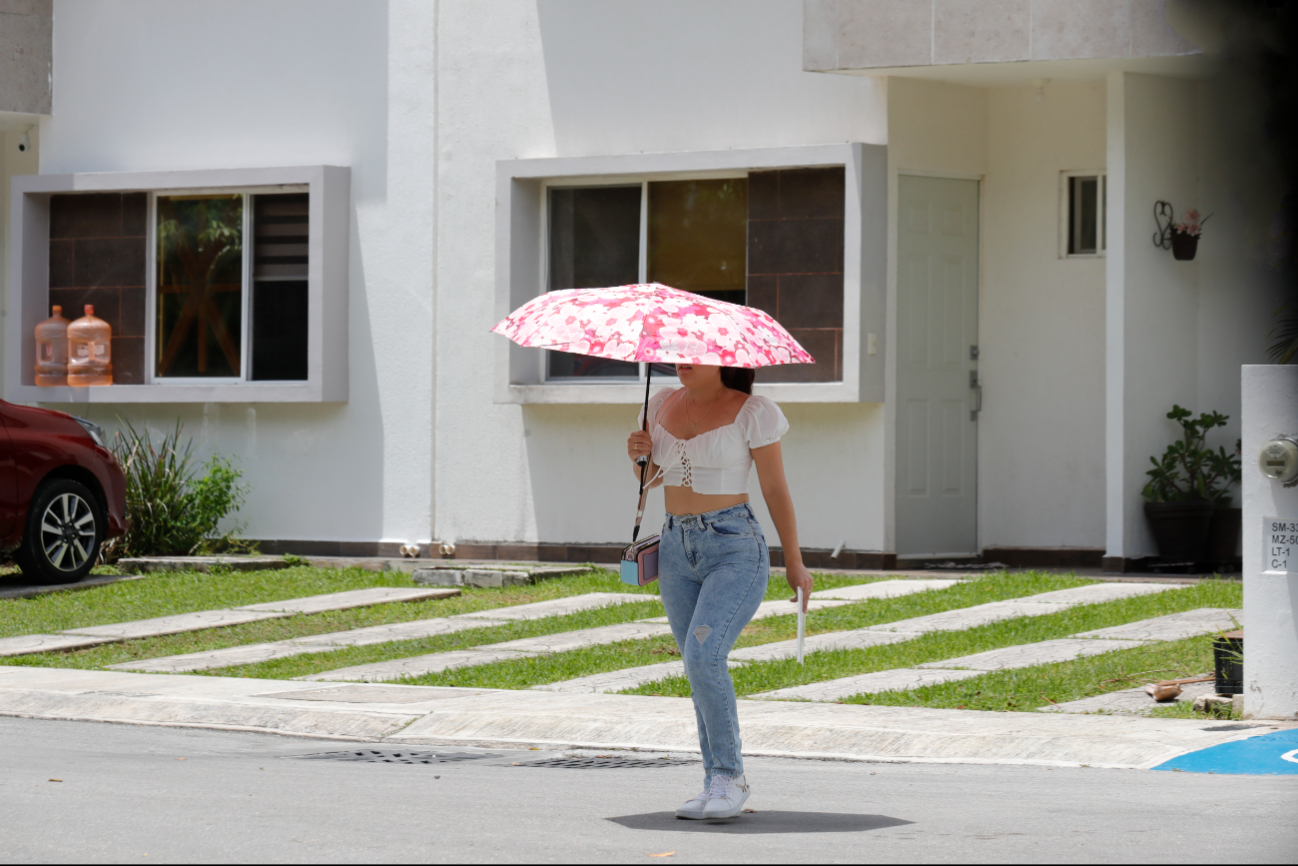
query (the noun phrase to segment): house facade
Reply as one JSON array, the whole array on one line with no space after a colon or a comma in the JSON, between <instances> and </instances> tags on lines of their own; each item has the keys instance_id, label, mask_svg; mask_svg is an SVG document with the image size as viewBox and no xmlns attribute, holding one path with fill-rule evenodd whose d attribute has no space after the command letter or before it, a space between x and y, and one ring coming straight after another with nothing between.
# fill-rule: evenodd
<instances>
[{"instance_id":1,"label":"house facade","mask_svg":"<svg viewBox=\"0 0 1298 866\"><path fill-rule=\"evenodd\" d=\"M517 348L488 330L515 306L548 289L655 280L768 309L818 358L815 366L760 372L756 389L781 403L792 424L783 452L811 564L885 568L907 558L980 555L1022 565L1098 563L1127 570L1155 551L1140 506L1145 467L1176 432L1164 416L1173 403L1232 415L1219 444L1238 438L1240 364L1262 363L1277 292L1266 269L1265 218L1278 204L1265 160L1222 95L1201 22L1160 0L892 0L660 0L614 4L588 0L290 0L210 6L186 1L3 0L4 39L21 40L25 66L0 80L5 200L4 398L74 411L106 426L186 427L203 449L236 458L252 488L241 518L266 551L393 555L404 543L441 556L607 560L627 538L635 493L622 446L643 395L645 370ZM32 330L52 305L92 304L114 327L114 386L93 389L37 388L32 378ZM1157 202L1212 214L1194 261L1179 261L1155 243ZM755 507L775 540L754 481Z\"/></svg>"}]
</instances>

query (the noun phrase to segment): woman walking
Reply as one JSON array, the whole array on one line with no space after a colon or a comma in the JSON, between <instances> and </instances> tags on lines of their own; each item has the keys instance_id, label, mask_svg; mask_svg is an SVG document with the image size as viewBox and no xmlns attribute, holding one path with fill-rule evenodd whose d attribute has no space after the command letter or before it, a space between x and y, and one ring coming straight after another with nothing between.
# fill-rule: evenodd
<instances>
[{"instance_id":1,"label":"woman walking","mask_svg":"<svg viewBox=\"0 0 1298 866\"><path fill-rule=\"evenodd\" d=\"M675 365L682 389L658 391L648 402L648 430L632 433L627 444L629 458L650 457L647 477L664 486L666 514L659 550L659 590L689 678L696 715L705 775L703 791L676 811L677 817L694 819L729 818L739 814L751 792L743 770L735 693L727 665L728 653L764 598L769 574L768 547L747 495L751 466L756 465L762 493L781 540L789 588L803 591L804 610L813 579L801 561L794 510L785 477L779 441L790 426L778 406L769 399L751 395L754 370L692 364ZM632 464L638 480L642 469Z\"/></svg>"}]
</instances>

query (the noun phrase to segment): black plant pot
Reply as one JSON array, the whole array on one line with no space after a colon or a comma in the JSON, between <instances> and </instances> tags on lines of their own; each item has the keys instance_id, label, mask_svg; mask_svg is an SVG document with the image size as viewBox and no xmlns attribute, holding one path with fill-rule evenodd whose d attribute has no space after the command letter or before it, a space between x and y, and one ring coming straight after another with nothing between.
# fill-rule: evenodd
<instances>
[{"instance_id":1,"label":"black plant pot","mask_svg":"<svg viewBox=\"0 0 1298 866\"><path fill-rule=\"evenodd\" d=\"M1243 694L1243 631L1226 632L1213 640L1215 683L1215 692L1219 695L1230 695Z\"/></svg>"},{"instance_id":2,"label":"black plant pot","mask_svg":"<svg viewBox=\"0 0 1298 866\"><path fill-rule=\"evenodd\" d=\"M1207 550L1208 534L1214 508L1211 500L1196 500L1187 502L1159 503L1146 502L1144 506L1147 519L1158 548L1160 558L1163 562L1197 564L1203 562Z\"/></svg>"},{"instance_id":3,"label":"black plant pot","mask_svg":"<svg viewBox=\"0 0 1298 866\"><path fill-rule=\"evenodd\" d=\"M1173 230L1171 234L1171 243L1174 259L1188 261L1195 259L1199 239L1198 235L1191 235Z\"/></svg>"},{"instance_id":4,"label":"black plant pot","mask_svg":"<svg viewBox=\"0 0 1298 866\"><path fill-rule=\"evenodd\" d=\"M1222 571L1237 570L1239 566L1239 558L1237 552L1242 525L1242 508L1216 508L1213 513L1209 527L1206 559L1208 564Z\"/></svg>"}]
</instances>

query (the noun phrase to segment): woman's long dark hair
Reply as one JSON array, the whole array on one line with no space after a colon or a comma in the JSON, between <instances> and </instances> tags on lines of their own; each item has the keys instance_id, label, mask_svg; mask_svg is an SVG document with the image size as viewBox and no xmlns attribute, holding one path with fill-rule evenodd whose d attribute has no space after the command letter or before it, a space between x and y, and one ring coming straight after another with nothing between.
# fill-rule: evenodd
<instances>
[{"instance_id":1,"label":"woman's long dark hair","mask_svg":"<svg viewBox=\"0 0 1298 866\"><path fill-rule=\"evenodd\" d=\"M722 367L720 373L721 382L726 387L748 395L752 395L752 388L755 377L755 369L746 368Z\"/></svg>"}]
</instances>

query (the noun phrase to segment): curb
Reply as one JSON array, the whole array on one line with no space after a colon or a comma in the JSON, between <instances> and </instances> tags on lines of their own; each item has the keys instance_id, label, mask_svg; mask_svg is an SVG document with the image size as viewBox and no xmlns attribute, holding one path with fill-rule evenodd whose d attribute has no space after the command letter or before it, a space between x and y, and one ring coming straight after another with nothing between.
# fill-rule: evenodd
<instances>
[{"instance_id":1,"label":"curb","mask_svg":"<svg viewBox=\"0 0 1298 866\"><path fill-rule=\"evenodd\" d=\"M310 682L0 666L0 716L236 730L333 740L502 747L588 748L698 753L693 703L681 698L358 684L332 685ZM817 760L1146 769L1186 754L1298 726L1281 723L1259 723L1228 731L1213 731L1201 721L1133 717L991 712L744 700L739 703L745 754Z\"/></svg>"}]
</instances>

